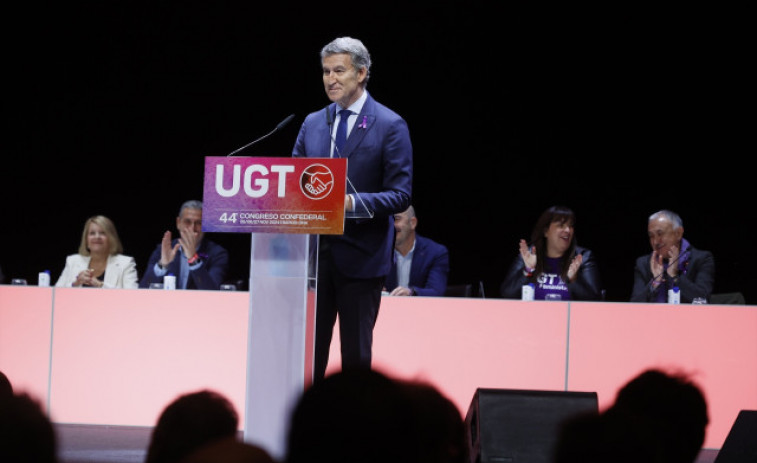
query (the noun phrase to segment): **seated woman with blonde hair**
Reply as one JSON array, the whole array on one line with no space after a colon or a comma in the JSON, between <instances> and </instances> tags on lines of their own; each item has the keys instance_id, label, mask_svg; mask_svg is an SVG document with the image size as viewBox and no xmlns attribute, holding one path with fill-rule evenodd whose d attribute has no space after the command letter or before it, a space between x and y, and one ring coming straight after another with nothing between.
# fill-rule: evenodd
<instances>
[{"instance_id":1,"label":"seated woman with blonde hair","mask_svg":"<svg viewBox=\"0 0 757 463\"><path fill-rule=\"evenodd\" d=\"M57 287L71 287L119 288L134 289L138 288L138 278L135 259L130 256L122 255L123 249L114 224L110 219L101 215L89 218L85 223L78 253L67 256L65 267L56 284Z\"/></svg>"}]
</instances>

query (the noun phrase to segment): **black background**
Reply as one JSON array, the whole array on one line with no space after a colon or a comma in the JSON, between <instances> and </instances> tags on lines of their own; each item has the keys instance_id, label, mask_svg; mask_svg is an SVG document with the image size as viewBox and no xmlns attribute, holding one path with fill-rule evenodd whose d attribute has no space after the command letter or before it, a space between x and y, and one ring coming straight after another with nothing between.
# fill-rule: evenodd
<instances>
[{"instance_id":1,"label":"black background","mask_svg":"<svg viewBox=\"0 0 757 463\"><path fill-rule=\"evenodd\" d=\"M747 45L746 12L731 10L623 7L512 7L507 4L452 1L412 3L387 2L307 3L132 1L128 2L78 1L6 7L2 26L5 126L1 189L5 204L0 236L4 244L0 262L7 279L20 276L36 284L37 272L49 268L55 283L69 254L76 253L85 219L100 213L114 219L127 254L136 257L140 277L164 230L173 230L178 208L185 199L202 199L204 157L222 156L269 132L289 114L297 116L287 127L240 154L289 157L304 115L328 104L320 76L319 48L337 36L350 35L364 41L374 61L368 92L408 120L414 149L414 201L419 219L418 232L447 245L451 256L450 284L484 281L487 297L497 297L501 278L539 214L549 205L564 204L576 211L578 243L597 253L608 301L627 301L632 288L634 258L650 251L646 233L647 215L663 207L677 211L684 219L685 235L694 246L712 251L716 259L716 292L742 291L750 304L757 300L751 230L754 226L750 156L754 154L753 46ZM251 237L243 234L212 234L232 255L232 277L247 279Z\"/></svg>"}]
</instances>

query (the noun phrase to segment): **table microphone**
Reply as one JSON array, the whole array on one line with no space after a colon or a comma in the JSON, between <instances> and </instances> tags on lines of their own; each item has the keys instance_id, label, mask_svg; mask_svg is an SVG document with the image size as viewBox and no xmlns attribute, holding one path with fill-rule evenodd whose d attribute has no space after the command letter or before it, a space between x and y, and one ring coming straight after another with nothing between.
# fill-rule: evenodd
<instances>
[{"instance_id":1,"label":"table microphone","mask_svg":"<svg viewBox=\"0 0 757 463\"><path fill-rule=\"evenodd\" d=\"M647 294L651 294L652 286L656 280L660 279L660 282L664 281L667 277L667 271L663 270L661 273L653 277L647 284L646 289ZM668 267L675 264L680 259L683 254L688 254L688 249L685 253L681 252L673 259L668 262Z\"/></svg>"}]
</instances>

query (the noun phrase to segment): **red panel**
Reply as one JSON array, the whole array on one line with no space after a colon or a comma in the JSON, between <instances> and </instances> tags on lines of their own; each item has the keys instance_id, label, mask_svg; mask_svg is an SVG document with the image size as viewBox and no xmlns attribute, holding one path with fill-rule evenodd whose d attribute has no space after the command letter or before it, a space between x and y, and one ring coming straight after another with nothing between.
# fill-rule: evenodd
<instances>
[{"instance_id":1,"label":"red panel","mask_svg":"<svg viewBox=\"0 0 757 463\"><path fill-rule=\"evenodd\" d=\"M33 286L8 286L0 285L0 369L9 378L16 392L26 392L41 402L47 408L51 329L52 303L52 288L41 288Z\"/></svg>"},{"instance_id":2,"label":"red panel","mask_svg":"<svg viewBox=\"0 0 757 463\"><path fill-rule=\"evenodd\" d=\"M565 386L565 368L567 337L567 303L536 301L477 300L460 298L384 297L374 335L374 367L399 377L432 382L456 404L462 413L466 413L477 387L563 390ZM340 364L339 341L335 339L330 353L329 372L338 369Z\"/></svg>"},{"instance_id":3,"label":"red panel","mask_svg":"<svg viewBox=\"0 0 757 463\"><path fill-rule=\"evenodd\" d=\"M52 417L57 422L98 424L153 425L163 408L180 394L204 388L211 388L227 396L234 403L243 424L249 296L242 292L136 290L98 290L74 288L58 288L55 297L56 306L51 394Z\"/></svg>"},{"instance_id":4,"label":"red panel","mask_svg":"<svg viewBox=\"0 0 757 463\"><path fill-rule=\"evenodd\" d=\"M572 303L569 370L569 389L597 390L601 409L609 406L614 400L617 390L633 377L649 367L686 372L702 388L707 400L710 418L705 444L709 448L720 448L740 409L757 409L757 311L754 307L736 306L701 306L681 305Z\"/></svg>"},{"instance_id":5,"label":"red panel","mask_svg":"<svg viewBox=\"0 0 757 463\"><path fill-rule=\"evenodd\" d=\"M384 297L375 332L373 366L397 377L432 382L465 413L477 387L558 390L597 391L602 409L613 401L617 389L642 370L651 367L671 368L689 372L706 393L711 421L704 446L719 449L740 409L757 409L757 310L752 306L676 306L622 303L571 303L568 331L568 303L560 302L466 299L462 298ZM207 387L221 391L233 401L244 424L247 337L249 298L245 292L128 290L105 290L0 286L0 366L18 389L26 389L44 400L47 395L51 324L54 319L50 400L51 416L55 422L152 426L163 408L179 394ZM330 372L340 367L338 329L331 349Z\"/></svg>"}]
</instances>

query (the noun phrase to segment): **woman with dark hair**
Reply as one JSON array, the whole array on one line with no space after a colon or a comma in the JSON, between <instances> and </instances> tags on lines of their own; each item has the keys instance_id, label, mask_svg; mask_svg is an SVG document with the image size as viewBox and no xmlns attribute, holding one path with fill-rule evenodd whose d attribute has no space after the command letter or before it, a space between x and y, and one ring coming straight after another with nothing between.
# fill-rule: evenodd
<instances>
[{"instance_id":1,"label":"woman with dark hair","mask_svg":"<svg viewBox=\"0 0 757 463\"><path fill-rule=\"evenodd\" d=\"M522 238L519 243L520 253L514 260L508 271L500 289L502 297L512 299L520 299L523 286L532 283L534 287L534 300L603 300L598 268L591 251L576 244L575 229L575 215L571 209L561 206L552 206L543 212L533 228L530 245Z\"/></svg>"}]
</instances>

